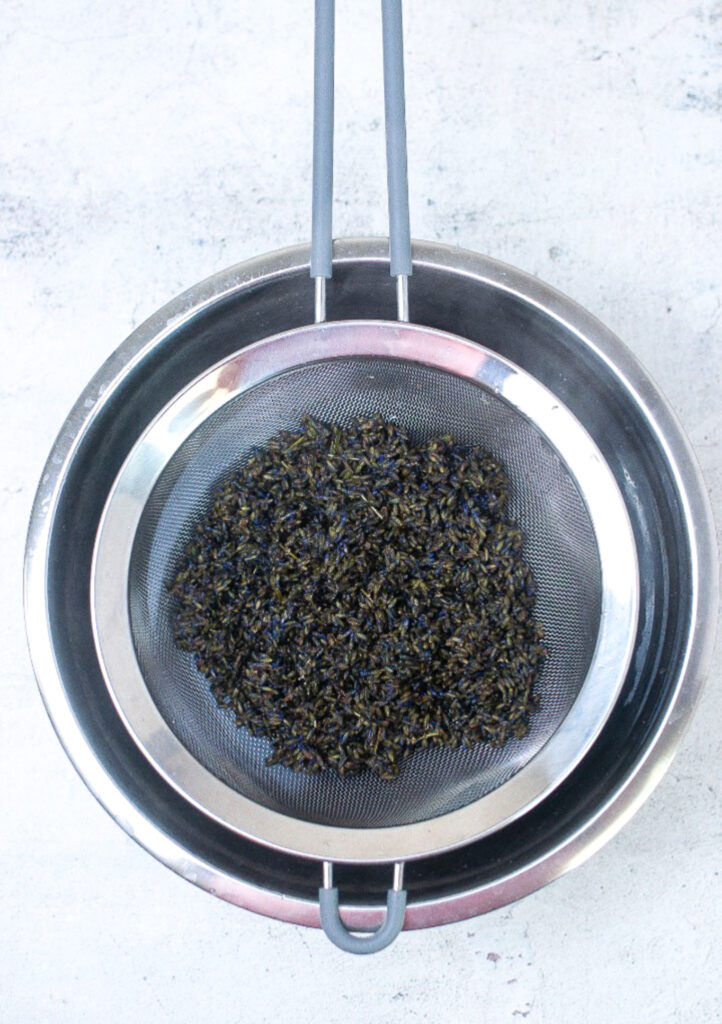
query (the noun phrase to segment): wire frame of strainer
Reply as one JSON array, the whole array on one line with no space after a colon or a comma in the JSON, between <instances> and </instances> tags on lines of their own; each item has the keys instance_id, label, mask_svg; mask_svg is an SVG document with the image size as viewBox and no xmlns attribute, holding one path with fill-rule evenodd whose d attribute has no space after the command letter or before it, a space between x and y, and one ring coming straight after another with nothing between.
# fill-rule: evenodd
<instances>
[{"instance_id":1,"label":"wire frame of strainer","mask_svg":"<svg viewBox=\"0 0 722 1024\"><path fill-rule=\"evenodd\" d=\"M334 861L403 861L467 843L506 824L535 805L573 770L597 736L616 700L629 663L637 624L638 578L635 545L623 500L608 466L585 430L563 405L530 375L489 350L452 335L415 325L364 321L325 323L298 329L251 345L201 375L161 411L130 451L109 495L97 535L92 568L91 599L95 642L108 689L133 738L156 769L194 806L245 836L296 854ZM189 654L178 650L173 640L173 602L167 591L184 547L209 506L213 487L277 431L295 427L306 414L342 424L377 412L407 428L416 439L451 433L462 443L482 445L503 459L514 495L510 511L525 533L525 556L538 583L536 615L542 620L550 653L537 682L541 700L526 736L500 748L419 750L404 763L399 779L386 783L367 771L349 778L330 772L306 776L281 766L266 767L270 744L237 727L230 713L219 708Z\"/></svg>"}]
</instances>

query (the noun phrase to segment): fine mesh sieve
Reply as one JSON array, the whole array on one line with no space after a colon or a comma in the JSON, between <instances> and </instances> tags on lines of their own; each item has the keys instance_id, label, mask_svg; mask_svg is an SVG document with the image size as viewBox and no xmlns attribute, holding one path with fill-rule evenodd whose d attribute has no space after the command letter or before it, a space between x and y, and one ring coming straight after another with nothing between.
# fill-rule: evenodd
<instances>
[{"instance_id":1,"label":"fine mesh sieve","mask_svg":"<svg viewBox=\"0 0 722 1024\"><path fill-rule=\"evenodd\" d=\"M405 361L362 357L318 362L281 373L233 399L202 423L169 461L144 508L135 537L129 575L130 622L138 661L152 698L176 736L201 764L230 787L269 808L311 821L362 828L408 824L446 813L480 798L506 781L534 756L560 725L580 690L593 655L601 613L601 579L599 555L589 515L569 471L539 431L498 396L465 379L434 368ZM512 485L511 516L517 520L526 538L525 557L531 565L539 588L535 614L543 621L550 655L538 684L543 699L525 738L510 740L502 749L479 744L472 749L422 749L403 765L400 778L391 785L370 773L342 777L332 771L309 775L265 765L272 744L236 727L232 713L220 711L192 657L174 644L174 615L177 603L168 590L194 528L209 508L214 486L235 470L247 455L279 431L295 428L306 412L323 421L343 424L379 412L386 418L402 424L418 440L451 433L460 443L483 446L504 460Z\"/></svg>"},{"instance_id":2,"label":"fine mesh sieve","mask_svg":"<svg viewBox=\"0 0 722 1024\"><path fill-rule=\"evenodd\" d=\"M502 826L534 806L578 764L602 728L624 680L636 633L638 586L634 538L621 494L598 449L571 413L530 375L487 349L443 332L408 324L408 278L412 271L409 231L400 0L382 0L391 273L397 280L398 323L363 321L325 323L326 280L332 276L331 200L333 136L333 0L316 0L313 229L310 272L315 281L315 324L255 343L206 371L170 401L133 446L110 492L96 537L91 576L91 614L97 653L112 699L139 747L156 768L187 800L228 827L270 846L325 861L320 917L328 935L342 948L371 953L390 942L403 924L402 862L466 843ZM208 507L213 487L277 432L297 426L304 415L339 424L378 413L408 429L416 440L451 433L459 443L483 446L502 459L512 484L511 512L526 535L525 556L539 585L535 614L544 624L550 655L539 678L540 708L532 717L527 735L496 749L419 750L403 764L399 779L386 783L368 771L354 777L298 775L281 766L266 767L270 744L243 731L219 708L189 656L174 645L174 606L168 591L185 544ZM396 862L385 923L370 940L350 937L341 923L330 868L333 861Z\"/></svg>"}]
</instances>

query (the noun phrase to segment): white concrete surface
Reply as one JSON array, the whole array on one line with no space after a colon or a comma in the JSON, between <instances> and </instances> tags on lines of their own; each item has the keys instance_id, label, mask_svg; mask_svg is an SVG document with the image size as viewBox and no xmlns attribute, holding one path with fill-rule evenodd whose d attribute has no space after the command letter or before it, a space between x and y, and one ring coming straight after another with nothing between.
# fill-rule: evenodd
<instances>
[{"instance_id":1,"label":"white concrete surface","mask_svg":"<svg viewBox=\"0 0 722 1024\"><path fill-rule=\"evenodd\" d=\"M722 1019L720 888L721 673L717 665L682 752L647 805L613 842L581 868L511 908L456 926L404 935L392 949L369 960L340 955L317 933L262 919L227 906L177 878L131 842L87 793L56 741L37 694L24 644L19 585L25 526L43 459L64 416L85 381L132 327L173 294L228 263L308 237L310 151L311 1L187 0L102 4L85 0L6 0L0 29L2 326L0 524L4 585L0 593L0 848L0 1019L8 1024L289 1020L354 1024L397 1021L662 1022L713 1022ZM590 308L631 346L665 391L694 442L717 509L722 485L720 447L722 164L722 3L700 0L488 2L407 0L408 106L413 234L485 251L537 274ZM386 232L378 4L339 2L336 234Z\"/></svg>"}]
</instances>

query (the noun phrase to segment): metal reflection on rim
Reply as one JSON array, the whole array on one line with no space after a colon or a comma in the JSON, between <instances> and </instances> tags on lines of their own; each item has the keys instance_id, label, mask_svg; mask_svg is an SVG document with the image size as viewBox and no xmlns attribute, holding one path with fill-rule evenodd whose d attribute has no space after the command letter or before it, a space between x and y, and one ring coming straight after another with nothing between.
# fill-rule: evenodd
<instances>
[{"instance_id":1,"label":"metal reflection on rim","mask_svg":"<svg viewBox=\"0 0 722 1024\"><path fill-rule=\"evenodd\" d=\"M447 333L413 325L366 321L326 323L292 331L256 343L220 363L194 381L161 411L131 450L108 497L96 540L91 577L91 615L100 664L114 703L140 749L167 781L203 812L247 837L294 854L338 861L394 861L423 857L467 843L512 821L535 805L575 768L601 730L623 684L634 644L638 606L637 558L630 522L616 481L590 436L555 396L524 371L489 350ZM468 805L435 818L408 825L361 829L316 824L274 811L243 796L207 771L174 736L152 700L135 656L127 597L128 572L137 526L156 481L178 448L208 417L245 390L282 371L321 359L377 355L422 363L472 380L497 394L535 424L563 460L585 499L599 551L602 574L602 604L597 644L585 682L568 715L537 756L499 788Z\"/></svg>"}]
</instances>

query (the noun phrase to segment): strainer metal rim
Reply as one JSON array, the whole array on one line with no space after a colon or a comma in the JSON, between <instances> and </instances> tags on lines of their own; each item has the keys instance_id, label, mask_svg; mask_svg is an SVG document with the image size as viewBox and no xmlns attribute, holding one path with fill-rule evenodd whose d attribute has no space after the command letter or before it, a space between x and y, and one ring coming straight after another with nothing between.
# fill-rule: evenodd
<instances>
[{"instance_id":1,"label":"strainer metal rim","mask_svg":"<svg viewBox=\"0 0 722 1024\"><path fill-rule=\"evenodd\" d=\"M422 857L468 843L505 825L534 807L574 769L599 734L624 682L636 635L639 584L636 551L630 521L619 489L600 452L584 428L550 391L519 367L491 351L449 333L419 326L378 321L345 321L299 328L262 340L221 361L185 387L149 424L126 458L106 501L95 543L91 573L91 619L99 662L112 700L140 750L167 781L202 812L250 839L302 856L339 861L381 862ZM564 461L584 497L595 534L602 567L602 598L599 636L587 677L570 712L546 745L523 769L491 793L457 810L415 824L363 829L316 824L268 809L236 792L203 767L176 738L153 702L138 665L131 630L126 584L136 529L147 500L160 474L180 445L209 416L245 390L282 371L321 359L378 356L424 363L475 381L498 395L535 424Z\"/></svg>"}]
</instances>

